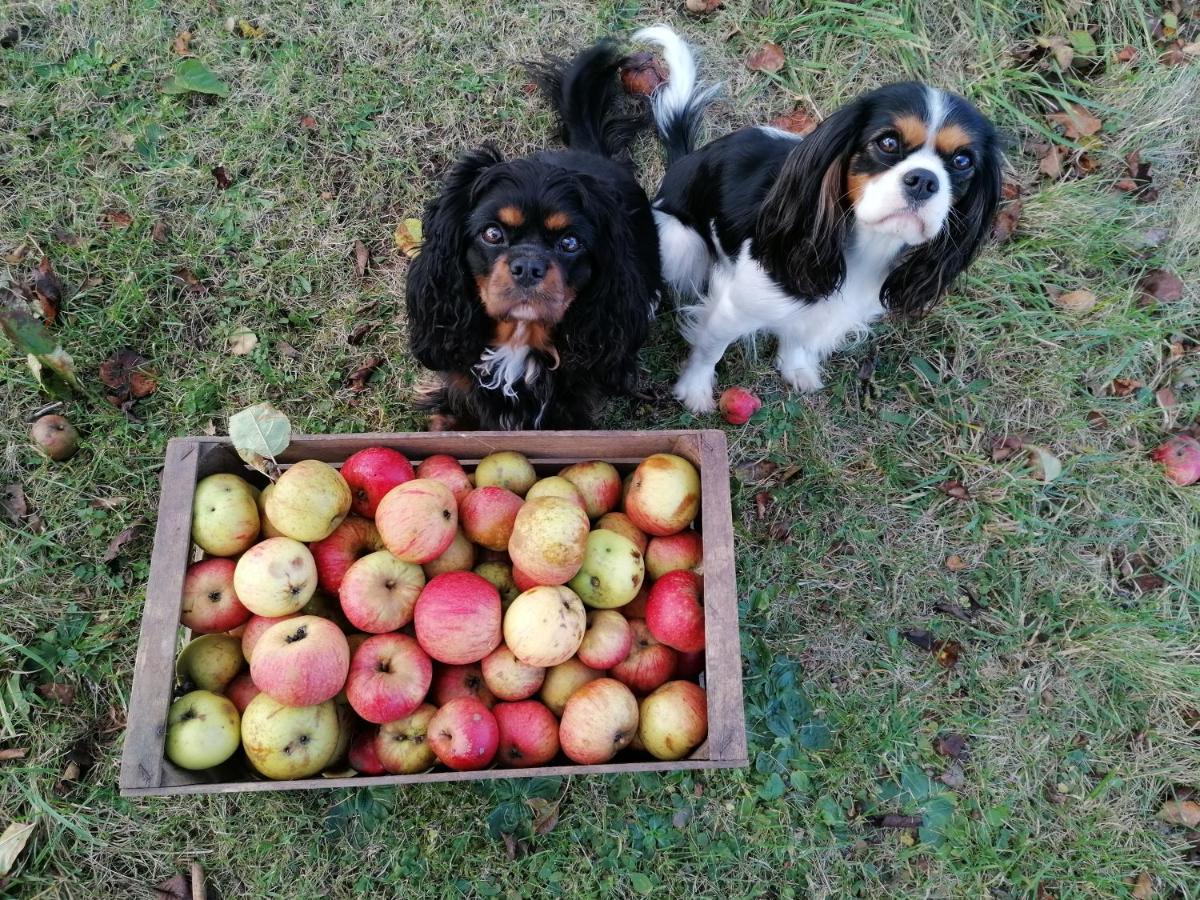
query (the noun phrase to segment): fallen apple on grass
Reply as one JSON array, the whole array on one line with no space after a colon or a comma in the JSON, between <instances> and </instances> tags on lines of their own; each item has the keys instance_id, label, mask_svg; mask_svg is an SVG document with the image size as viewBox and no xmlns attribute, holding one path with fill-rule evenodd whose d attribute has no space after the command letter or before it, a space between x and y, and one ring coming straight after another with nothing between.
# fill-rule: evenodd
<instances>
[{"instance_id":1,"label":"fallen apple on grass","mask_svg":"<svg viewBox=\"0 0 1200 900\"><path fill-rule=\"evenodd\" d=\"M470 771L484 768L492 762L497 752L499 743L499 729L493 713L480 701L471 697L460 697L450 701L435 712L428 725L428 741L435 755L447 767L457 771Z\"/></svg>"},{"instance_id":2,"label":"fallen apple on grass","mask_svg":"<svg viewBox=\"0 0 1200 900\"><path fill-rule=\"evenodd\" d=\"M381 763L388 774L414 774L427 770L437 763L437 758L428 740L429 725L437 710L432 704L424 703L407 716L381 725L376 740L376 752Z\"/></svg>"},{"instance_id":3,"label":"fallen apple on grass","mask_svg":"<svg viewBox=\"0 0 1200 900\"><path fill-rule=\"evenodd\" d=\"M235 592L233 580L236 563L230 559L214 557L194 563L188 567L184 577L181 610L181 623L197 634L226 632L243 625L252 614L239 601Z\"/></svg>"},{"instance_id":4,"label":"fallen apple on grass","mask_svg":"<svg viewBox=\"0 0 1200 900\"><path fill-rule=\"evenodd\" d=\"M78 450L79 433L64 416L53 414L39 417L33 424L30 431L32 440L40 452L52 461L61 462L70 459Z\"/></svg>"},{"instance_id":5,"label":"fallen apple on grass","mask_svg":"<svg viewBox=\"0 0 1200 900\"><path fill-rule=\"evenodd\" d=\"M728 424L739 425L746 424L751 418L762 406L762 401L753 393L742 387L732 387L725 390L721 395L718 402L718 408L722 416Z\"/></svg>"},{"instance_id":6,"label":"fallen apple on grass","mask_svg":"<svg viewBox=\"0 0 1200 900\"><path fill-rule=\"evenodd\" d=\"M311 459L297 462L283 472L275 483L270 496L263 502L266 513L273 526L283 534L298 541L310 542L319 541L329 536L345 518L350 510L352 499L350 488L339 472L327 463Z\"/></svg>"},{"instance_id":7,"label":"fallen apple on grass","mask_svg":"<svg viewBox=\"0 0 1200 900\"><path fill-rule=\"evenodd\" d=\"M1177 485L1186 486L1200 482L1200 441L1186 434L1180 434L1172 437L1151 453L1151 459L1162 464L1165 476Z\"/></svg>"},{"instance_id":8,"label":"fallen apple on grass","mask_svg":"<svg viewBox=\"0 0 1200 900\"><path fill-rule=\"evenodd\" d=\"M248 760L262 775L275 780L304 778L317 774L333 759L341 737L338 716L333 700L307 707L289 707L279 703L265 693L261 693L250 702L241 718L241 740Z\"/></svg>"},{"instance_id":9,"label":"fallen apple on grass","mask_svg":"<svg viewBox=\"0 0 1200 900\"><path fill-rule=\"evenodd\" d=\"M420 565L432 561L442 554L452 543L458 528L458 505L450 489L439 481L419 478L404 483L392 489L383 499L376 510L375 523L386 549L403 561Z\"/></svg>"},{"instance_id":10,"label":"fallen apple on grass","mask_svg":"<svg viewBox=\"0 0 1200 900\"><path fill-rule=\"evenodd\" d=\"M478 662L494 650L501 642L502 605L498 591L491 583L472 572L452 572L435 577L426 584L415 605L413 621L417 640L428 655L439 662L457 665Z\"/></svg>"},{"instance_id":11,"label":"fallen apple on grass","mask_svg":"<svg viewBox=\"0 0 1200 900\"><path fill-rule=\"evenodd\" d=\"M706 738L708 726L706 691L691 681L675 680L662 685L643 699L640 704L638 734L641 743L651 755L660 760L678 760L690 754Z\"/></svg>"},{"instance_id":12,"label":"fallen apple on grass","mask_svg":"<svg viewBox=\"0 0 1200 900\"><path fill-rule=\"evenodd\" d=\"M402 561L386 550L379 550L356 561L345 574L339 592L341 608L349 623L358 630L369 633L384 633L400 629L411 621L417 600L426 583L425 575L420 566Z\"/></svg>"},{"instance_id":13,"label":"fallen apple on grass","mask_svg":"<svg viewBox=\"0 0 1200 900\"><path fill-rule=\"evenodd\" d=\"M524 768L544 765L552 760L559 752L559 724L553 713L544 705L535 700L498 703L493 710L498 730L498 749L496 760L500 766L507 768Z\"/></svg>"},{"instance_id":14,"label":"fallen apple on grass","mask_svg":"<svg viewBox=\"0 0 1200 900\"><path fill-rule=\"evenodd\" d=\"M311 552L303 543L288 537L278 537L265 540L248 549L237 561L234 576L234 590L243 606L256 615L271 617L283 616L301 609L312 597L317 587L316 565Z\"/></svg>"},{"instance_id":15,"label":"fallen apple on grass","mask_svg":"<svg viewBox=\"0 0 1200 900\"><path fill-rule=\"evenodd\" d=\"M315 616L301 616L272 625L259 639L255 646L251 667L251 675L256 686L281 704L300 707L317 705L336 696L346 683L350 662L348 643L342 631L331 621Z\"/></svg>"},{"instance_id":16,"label":"fallen apple on grass","mask_svg":"<svg viewBox=\"0 0 1200 900\"><path fill-rule=\"evenodd\" d=\"M207 690L195 690L172 702L168 715L165 742L166 757L180 767L191 770L205 769L223 763L237 751L240 740L240 712L229 699Z\"/></svg>"},{"instance_id":17,"label":"fallen apple on grass","mask_svg":"<svg viewBox=\"0 0 1200 900\"><path fill-rule=\"evenodd\" d=\"M639 714L637 699L627 686L612 678L601 678L587 684L573 694L564 707L559 728L559 739L562 750L567 757L580 764L597 765L608 761L631 742L638 728Z\"/></svg>"},{"instance_id":18,"label":"fallen apple on grass","mask_svg":"<svg viewBox=\"0 0 1200 900\"><path fill-rule=\"evenodd\" d=\"M371 447L356 452L346 459L342 465L340 472L351 491L353 512L359 516L370 519L374 517L380 501L393 487L414 479L416 475L410 461L401 453L391 448Z\"/></svg>"},{"instance_id":19,"label":"fallen apple on grass","mask_svg":"<svg viewBox=\"0 0 1200 900\"><path fill-rule=\"evenodd\" d=\"M431 685L433 673L432 661L413 638L398 632L372 636L362 643L352 656L345 685L346 696L353 710L368 723L382 724L409 716L424 700Z\"/></svg>"},{"instance_id":20,"label":"fallen apple on grass","mask_svg":"<svg viewBox=\"0 0 1200 900\"><path fill-rule=\"evenodd\" d=\"M260 530L260 521L255 492L250 484L236 475L220 473L205 477L196 485L193 501L191 531L192 540L211 556L232 557L244 552L256 541Z\"/></svg>"}]
</instances>

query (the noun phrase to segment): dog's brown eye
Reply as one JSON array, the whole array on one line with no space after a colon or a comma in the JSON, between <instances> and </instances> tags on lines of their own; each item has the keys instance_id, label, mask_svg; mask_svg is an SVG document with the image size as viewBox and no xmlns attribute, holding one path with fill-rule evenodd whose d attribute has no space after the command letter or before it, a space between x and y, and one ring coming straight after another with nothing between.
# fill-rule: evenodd
<instances>
[{"instance_id":1,"label":"dog's brown eye","mask_svg":"<svg viewBox=\"0 0 1200 900\"><path fill-rule=\"evenodd\" d=\"M499 227L492 225L484 229L481 233L481 237L484 242L493 245L498 245L504 241L504 233Z\"/></svg>"},{"instance_id":2,"label":"dog's brown eye","mask_svg":"<svg viewBox=\"0 0 1200 900\"><path fill-rule=\"evenodd\" d=\"M876 143L880 150L886 154L894 154L899 152L900 148L900 142L896 135L891 133L887 133L878 138Z\"/></svg>"}]
</instances>

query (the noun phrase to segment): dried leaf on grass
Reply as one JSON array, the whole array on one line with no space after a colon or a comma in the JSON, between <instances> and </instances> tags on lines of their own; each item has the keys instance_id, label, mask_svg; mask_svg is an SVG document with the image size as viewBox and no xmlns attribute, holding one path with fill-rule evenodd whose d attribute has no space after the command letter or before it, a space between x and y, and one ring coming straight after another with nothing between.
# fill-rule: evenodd
<instances>
[{"instance_id":1,"label":"dried leaf on grass","mask_svg":"<svg viewBox=\"0 0 1200 900\"><path fill-rule=\"evenodd\" d=\"M1015 232L1023 209L1023 201L1017 198L1004 204L997 213L993 225L992 238L998 243L1002 243L1010 239Z\"/></svg>"},{"instance_id":2,"label":"dried leaf on grass","mask_svg":"<svg viewBox=\"0 0 1200 900\"><path fill-rule=\"evenodd\" d=\"M720 8L723 4L723 0L685 0L685 7L687 11L695 15L705 15L713 12Z\"/></svg>"},{"instance_id":3,"label":"dried leaf on grass","mask_svg":"<svg viewBox=\"0 0 1200 900\"><path fill-rule=\"evenodd\" d=\"M187 57L193 55L189 45L193 37L191 31L181 31L174 39L172 43L172 49L175 54L182 57Z\"/></svg>"},{"instance_id":4,"label":"dried leaf on grass","mask_svg":"<svg viewBox=\"0 0 1200 900\"><path fill-rule=\"evenodd\" d=\"M139 519L120 532L111 540L102 557L102 563L111 563L117 560L125 546L137 538L145 525L144 521Z\"/></svg>"},{"instance_id":5,"label":"dried leaf on grass","mask_svg":"<svg viewBox=\"0 0 1200 900\"><path fill-rule=\"evenodd\" d=\"M1159 268L1149 270L1140 281L1139 286L1142 292L1143 301L1155 300L1163 302L1173 302L1182 299L1184 284L1177 274L1164 269Z\"/></svg>"},{"instance_id":6,"label":"dried leaf on grass","mask_svg":"<svg viewBox=\"0 0 1200 900\"><path fill-rule=\"evenodd\" d=\"M938 485L937 489L953 499L960 501L965 501L970 499L970 494L968 489L961 481L955 480L948 480Z\"/></svg>"},{"instance_id":7,"label":"dried leaf on grass","mask_svg":"<svg viewBox=\"0 0 1200 900\"><path fill-rule=\"evenodd\" d=\"M1150 163L1142 161L1138 151L1134 151L1126 155L1125 160L1127 176L1117 181L1114 186L1117 189L1130 194L1140 201L1145 202L1155 202L1158 198L1158 190L1154 187Z\"/></svg>"},{"instance_id":8,"label":"dried leaf on grass","mask_svg":"<svg viewBox=\"0 0 1200 900\"><path fill-rule=\"evenodd\" d=\"M211 171L219 190L226 190L233 185L233 180L224 166L214 166Z\"/></svg>"},{"instance_id":9,"label":"dried leaf on grass","mask_svg":"<svg viewBox=\"0 0 1200 900\"><path fill-rule=\"evenodd\" d=\"M1062 129L1064 136L1070 140L1075 140L1098 133L1103 126L1103 122L1080 104L1067 103L1065 110L1049 114L1045 117L1052 124Z\"/></svg>"},{"instance_id":10,"label":"dried leaf on grass","mask_svg":"<svg viewBox=\"0 0 1200 900\"><path fill-rule=\"evenodd\" d=\"M1137 877L1131 888L1131 895L1132 900L1153 900L1154 894L1153 879L1149 872L1142 871Z\"/></svg>"},{"instance_id":11,"label":"dried leaf on grass","mask_svg":"<svg viewBox=\"0 0 1200 900\"><path fill-rule=\"evenodd\" d=\"M384 360L383 356L370 356L362 364L347 375L345 382L347 387L356 394L366 391L369 385L369 380L374 372L383 364Z\"/></svg>"},{"instance_id":12,"label":"dried leaf on grass","mask_svg":"<svg viewBox=\"0 0 1200 900\"><path fill-rule=\"evenodd\" d=\"M968 750L967 739L964 735L953 733L939 734L934 742L934 751L940 755L955 761L963 759Z\"/></svg>"},{"instance_id":13,"label":"dried leaf on grass","mask_svg":"<svg viewBox=\"0 0 1200 900\"><path fill-rule=\"evenodd\" d=\"M797 106L792 112L771 120L768 125L776 128L803 136L811 133L819 124L817 118L802 107Z\"/></svg>"},{"instance_id":14,"label":"dried leaf on grass","mask_svg":"<svg viewBox=\"0 0 1200 900\"><path fill-rule=\"evenodd\" d=\"M947 570L951 572L959 572L968 568L968 564L959 554L951 554L946 559L944 564Z\"/></svg>"},{"instance_id":15,"label":"dried leaf on grass","mask_svg":"<svg viewBox=\"0 0 1200 900\"><path fill-rule=\"evenodd\" d=\"M153 888L154 900L192 900L191 888L188 879L180 873L160 883Z\"/></svg>"},{"instance_id":16,"label":"dried leaf on grass","mask_svg":"<svg viewBox=\"0 0 1200 900\"><path fill-rule=\"evenodd\" d=\"M70 706L75 699L76 689L73 685L52 682L43 684L37 686L36 691L39 696L64 706Z\"/></svg>"},{"instance_id":17,"label":"dried leaf on grass","mask_svg":"<svg viewBox=\"0 0 1200 900\"><path fill-rule=\"evenodd\" d=\"M154 393L157 388L157 381L155 376L147 370L150 362L131 348L123 348L100 365L99 372L100 381L112 392L106 397L110 402L119 407L130 401L136 401Z\"/></svg>"},{"instance_id":18,"label":"dried leaf on grass","mask_svg":"<svg viewBox=\"0 0 1200 900\"><path fill-rule=\"evenodd\" d=\"M354 245L355 270L357 277L363 277L367 270L369 262L369 252L365 244L360 240L355 240Z\"/></svg>"},{"instance_id":19,"label":"dried leaf on grass","mask_svg":"<svg viewBox=\"0 0 1200 900\"><path fill-rule=\"evenodd\" d=\"M347 343L353 346L358 346L377 328L380 323L372 321L358 323L347 338Z\"/></svg>"},{"instance_id":20,"label":"dried leaf on grass","mask_svg":"<svg viewBox=\"0 0 1200 900\"><path fill-rule=\"evenodd\" d=\"M1064 292L1050 293L1055 304L1066 311L1081 313L1089 311L1095 307L1098 301L1096 294L1086 289L1078 289Z\"/></svg>"},{"instance_id":21,"label":"dried leaf on grass","mask_svg":"<svg viewBox=\"0 0 1200 900\"><path fill-rule=\"evenodd\" d=\"M1019 434L1012 434L993 438L991 445L991 459L995 462L1001 462L1010 458L1025 447L1026 440L1024 436Z\"/></svg>"},{"instance_id":22,"label":"dried leaf on grass","mask_svg":"<svg viewBox=\"0 0 1200 900\"><path fill-rule=\"evenodd\" d=\"M772 73L780 71L786 63L786 57L781 46L772 42L765 42L762 47L747 57L745 64L752 71L758 71Z\"/></svg>"},{"instance_id":23,"label":"dried leaf on grass","mask_svg":"<svg viewBox=\"0 0 1200 900\"><path fill-rule=\"evenodd\" d=\"M75 373L73 361L45 326L24 310L14 306L0 305L0 328L19 351L26 354L28 365L41 386L50 394L61 399L68 399L81 387Z\"/></svg>"},{"instance_id":24,"label":"dried leaf on grass","mask_svg":"<svg viewBox=\"0 0 1200 900\"><path fill-rule=\"evenodd\" d=\"M102 212L100 219L102 227L109 228L127 228L132 224L133 218L127 211L111 208Z\"/></svg>"},{"instance_id":25,"label":"dried leaf on grass","mask_svg":"<svg viewBox=\"0 0 1200 900\"><path fill-rule=\"evenodd\" d=\"M405 218L396 228L393 235L396 246L405 257L414 258L419 254L422 241L422 225L420 219L412 218Z\"/></svg>"},{"instance_id":26,"label":"dried leaf on grass","mask_svg":"<svg viewBox=\"0 0 1200 900\"><path fill-rule=\"evenodd\" d=\"M24 758L27 754L26 748L0 748L0 761L9 761Z\"/></svg>"},{"instance_id":27,"label":"dried leaf on grass","mask_svg":"<svg viewBox=\"0 0 1200 900\"><path fill-rule=\"evenodd\" d=\"M47 325L53 326L56 322L62 297L63 289L61 281L57 275L48 256L43 256L34 274L33 281L33 289L41 307L44 319Z\"/></svg>"},{"instance_id":28,"label":"dried leaf on grass","mask_svg":"<svg viewBox=\"0 0 1200 900\"><path fill-rule=\"evenodd\" d=\"M1190 828L1200 828L1200 802L1192 800L1173 800L1164 803L1158 814L1159 819L1169 824L1180 825Z\"/></svg>"},{"instance_id":29,"label":"dried leaf on grass","mask_svg":"<svg viewBox=\"0 0 1200 900\"><path fill-rule=\"evenodd\" d=\"M9 824L0 836L0 878L7 876L13 869L18 858L25 848L37 823L22 823L14 822Z\"/></svg>"},{"instance_id":30,"label":"dried leaf on grass","mask_svg":"<svg viewBox=\"0 0 1200 900\"><path fill-rule=\"evenodd\" d=\"M629 55L622 63L620 69L620 81L625 92L634 96L651 96L659 86L667 82L669 74L664 64L652 53L643 51Z\"/></svg>"},{"instance_id":31,"label":"dried leaf on grass","mask_svg":"<svg viewBox=\"0 0 1200 900\"><path fill-rule=\"evenodd\" d=\"M532 830L535 835L544 835L550 833L558 823L559 817L559 802L535 797L526 801L533 813Z\"/></svg>"},{"instance_id":32,"label":"dried leaf on grass","mask_svg":"<svg viewBox=\"0 0 1200 900\"><path fill-rule=\"evenodd\" d=\"M171 231L169 223L162 219L158 219L152 224L150 235L153 242L160 244L164 243L169 239Z\"/></svg>"},{"instance_id":33,"label":"dried leaf on grass","mask_svg":"<svg viewBox=\"0 0 1200 900\"><path fill-rule=\"evenodd\" d=\"M1034 475L1044 482L1051 482L1060 476L1062 472L1062 462L1053 454L1044 448L1034 445L1027 445L1030 465Z\"/></svg>"},{"instance_id":34,"label":"dried leaf on grass","mask_svg":"<svg viewBox=\"0 0 1200 900\"><path fill-rule=\"evenodd\" d=\"M231 335L228 342L230 356L242 356L250 354L257 346L260 341L254 332L247 329L242 329Z\"/></svg>"}]
</instances>

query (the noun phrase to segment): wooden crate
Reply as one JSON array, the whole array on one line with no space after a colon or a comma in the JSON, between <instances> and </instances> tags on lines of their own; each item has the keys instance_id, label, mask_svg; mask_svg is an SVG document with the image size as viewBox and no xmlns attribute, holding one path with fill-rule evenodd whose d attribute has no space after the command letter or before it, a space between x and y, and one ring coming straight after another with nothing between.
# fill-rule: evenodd
<instances>
[{"instance_id":1,"label":"wooden crate","mask_svg":"<svg viewBox=\"0 0 1200 900\"><path fill-rule=\"evenodd\" d=\"M653 452L674 452L698 466L702 483L701 525L704 557L704 601L706 617L706 679L709 737L690 758L678 761L615 761L601 765L557 765L520 769L491 769L467 772L435 771L414 775L364 776L273 781L259 778L238 758L213 770L193 772L174 767L164 756L165 726L174 686L174 662L183 632L179 622L183 578L192 552L190 532L193 492L199 479L220 471L249 475L226 437L178 438L168 443L156 532L129 708L120 777L122 796L288 790L525 777L741 767L747 764L727 450L722 431L703 431L418 433L296 436L279 461L282 466L309 457L338 465L355 451L372 446L391 446L416 461L437 453L451 454L468 466L495 450L524 452L543 476L571 463L591 459L606 459L624 473Z\"/></svg>"}]
</instances>

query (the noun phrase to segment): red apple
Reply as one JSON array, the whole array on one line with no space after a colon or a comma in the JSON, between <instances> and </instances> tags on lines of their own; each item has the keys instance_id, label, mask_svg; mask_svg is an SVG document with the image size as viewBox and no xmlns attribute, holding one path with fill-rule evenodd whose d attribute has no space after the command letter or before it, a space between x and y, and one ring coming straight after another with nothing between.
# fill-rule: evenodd
<instances>
[{"instance_id":1,"label":"red apple","mask_svg":"<svg viewBox=\"0 0 1200 900\"><path fill-rule=\"evenodd\" d=\"M610 671L611 677L625 684L639 694L648 693L672 678L676 670L678 660L676 651L656 641L643 620L629 620L633 633L633 645L628 656Z\"/></svg>"},{"instance_id":2,"label":"red apple","mask_svg":"<svg viewBox=\"0 0 1200 900\"><path fill-rule=\"evenodd\" d=\"M527 664L518 659L507 646L502 644L481 661L481 669L486 686L495 697L505 701L516 701L531 697L542 685L546 672L545 668Z\"/></svg>"},{"instance_id":3,"label":"red apple","mask_svg":"<svg viewBox=\"0 0 1200 900\"><path fill-rule=\"evenodd\" d=\"M436 758L428 742L427 735L429 724L437 709L431 704L423 703L412 713L404 718L383 724L376 740L376 751L381 763L389 774L413 774L427 770L436 763Z\"/></svg>"},{"instance_id":4,"label":"red apple","mask_svg":"<svg viewBox=\"0 0 1200 900\"><path fill-rule=\"evenodd\" d=\"M626 618L615 609L590 610L587 615L587 629L577 652L579 660L593 669L606 670L618 664L628 656L633 640L633 633Z\"/></svg>"},{"instance_id":5,"label":"red apple","mask_svg":"<svg viewBox=\"0 0 1200 900\"><path fill-rule=\"evenodd\" d=\"M459 697L470 696L479 700L490 709L495 705L496 699L486 683L480 665L476 664L462 665L439 665L435 669L431 690L432 699L435 705L442 706L451 700Z\"/></svg>"},{"instance_id":6,"label":"red apple","mask_svg":"<svg viewBox=\"0 0 1200 900\"><path fill-rule=\"evenodd\" d=\"M588 517L595 519L617 508L621 498L621 479L619 473L610 463L598 460L592 460L571 465L562 470L559 474L574 485L583 497Z\"/></svg>"},{"instance_id":7,"label":"red apple","mask_svg":"<svg viewBox=\"0 0 1200 900\"><path fill-rule=\"evenodd\" d=\"M402 453L386 447L373 447L358 451L346 459L340 470L352 493L352 511L358 515L367 518L374 518L380 500L394 487L415 478L413 466Z\"/></svg>"},{"instance_id":8,"label":"red apple","mask_svg":"<svg viewBox=\"0 0 1200 900\"><path fill-rule=\"evenodd\" d=\"M732 387L725 390L721 395L718 402L718 408L725 421L734 425L744 425L762 406L762 401L754 394L742 387Z\"/></svg>"},{"instance_id":9,"label":"red apple","mask_svg":"<svg viewBox=\"0 0 1200 900\"><path fill-rule=\"evenodd\" d=\"M552 760L559 752L558 721L548 708L534 699L515 702L504 702L497 704L493 710L499 733L499 749L496 759L500 766L507 768L522 768L544 765Z\"/></svg>"},{"instance_id":10,"label":"red apple","mask_svg":"<svg viewBox=\"0 0 1200 900\"><path fill-rule=\"evenodd\" d=\"M249 702L261 692L254 683L250 673L244 672L234 678L226 687L224 693L227 698L232 701L240 714L244 711Z\"/></svg>"},{"instance_id":11,"label":"red apple","mask_svg":"<svg viewBox=\"0 0 1200 900\"><path fill-rule=\"evenodd\" d=\"M351 660L346 686L347 699L356 713L366 721L381 724L403 718L412 713L426 698L432 679L432 662L414 639L404 634L391 633L372 636L363 642Z\"/></svg>"},{"instance_id":12,"label":"red apple","mask_svg":"<svg viewBox=\"0 0 1200 900\"><path fill-rule=\"evenodd\" d=\"M349 568L359 559L384 547L375 525L369 520L353 515L348 517L325 539L309 544L317 568L318 582L321 589L334 596L338 594L342 580Z\"/></svg>"},{"instance_id":13,"label":"red apple","mask_svg":"<svg viewBox=\"0 0 1200 900\"><path fill-rule=\"evenodd\" d=\"M573 694L586 684L604 676L604 672L588 667L577 657L573 657L548 669L539 695L542 702L557 716L561 716L567 702Z\"/></svg>"},{"instance_id":14,"label":"red apple","mask_svg":"<svg viewBox=\"0 0 1200 900\"><path fill-rule=\"evenodd\" d=\"M387 771L380 759L377 748L379 726L369 725L360 729L353 738L349 748L348 759L349 765L357 772L362 775L373 776L383 775Z\"/></svg>"},{"instance_id":15,"label":"red apple","mask_svg":"<svg viewBox=\"0 0 1200 900\"><path fill-rule=\"evenodd\" d=\"M426 578L432 578L437 575L455 571L471 571L475 565L476 547L468 540L461 527L457 531L451 544L441 555L434 560L422 566Z\"/></svg>"},{"instance_id":16,"label":"red apple","mask_svg":"<svg viewBox=\"0 0 1200 900\"><path fill-rule=\"evenodd\" d=\"M181 623L197 634L229 631L242 625L250 618L251 614L239 601L234 590L233 579L236 563L231 559L214 557L197 562L188 567L183 582L181 613Z\"/></svg>"},{"instance_id":17,"label":"red apple","mask_svg":"<svg viewBox=\"0 0 1200 900\"><path fill-rule=\"evenodd\" d=\"M539 586L539 582L519 568L516 564L511 564L510 569L513 582L519 594L529 590L534 587Z\"/></svg>"},{"instance_id":18,"label":"red apple","mask_svg":"<svg viewBox=\"0 0 1200 900\"><path fill-rule=\"evenodd\" d=\"M473 697L461 697L450 701L435 713L428 726L428 741L438 759L452 770L465 771L481 769L489 765L495 756L499 745L499 730L495 717L483 703Z\"/></svg>"},{"instance_id":19,"label":"red apple","mask_svg":"<svg viewBox=\"0 0 1200 900\"><path fill-rule=\"evenodd\" d=\"M499 594L494 585L472 572L453 572L437 576L428 582L418 598L414 612L415 633L421 646L432 658L444 663L459 665L480 661L501 643L502 608Z\"/></svg>"},{"instance_id":20,"label":"red apple","mask_svg":"<svg viewBox=\"0 0 1200 900\"><path fill-rule=\"evenodd\" d=\"M638 728L638 702L627 686L612 678L602 678L591 682L574 693L567 703L562 715L559 732L561 748L566 756L576 762L588 765L600 764L608 761L631 742Z\"/></svg>"},{"instance_id":21,"label":"red apple","mask_svg":"<svg viewBox=\"0 0 1200 900\"><path fill-rule=\"evenodd\" d=\"M679 570L700 571L703 554L703 541L699 531L685 530L672 535L654 537L648 543L645 555L646 574L652 579L657 579L669 572Z\"/></svg>"},{"instance_id":22,"label":"red apple","mask_svg":"<svg viewBox=\"0 0 1200 900\"><path fill-rule=\"evenodd\" d=\"M1164 475L1175 484L1186 486L1200 481L1200 441L1186 434L1180 434L1172 437L1151 453L1151 459L1164 465Z\"/></svg>"},{"instance_id":23,"label":"red apple","mask_svg":"<svg viewBox=\"0 0 1200 900\"><path fill-rule=\"evenodd\" d=\"M282 705L296 707L315 706L336 696L345 685L350 661L349 649L345 636L337 626L328 620L315 616L300 616L274 625L262 635L255 647L251 664L251 675L257 687Z\"/></svg>"},{"instance_id":24,"label":"red apple","mask_svg":"<svg viewBox=\"0 0 1200 900\"><path fill-rule=\"evenodd\" d=\"M459 517L462 528L468 539L489 549L498 551L507 548L518 513L524 504L522 498L512 491L496 486L484 486L473 489L459 504Z\"/></svg>"},{"instance_id":25,"label":"red apple","mask_svg":"<svg viewBox=\"0 0 1200 900\"><path fill-rule=\"evenodd\" d=\"M246 662L250 662L255 645L264 633L277 623L299 617L300 613L291 614L277 617L269 617L254 615L247 621L242 631L241 640L242 652Z\"/></svg>"},{"instance_id":26,"label":"red apple","mask_svg":"<svg viewBox=\"0 0 1200 900\"><path fill-rule=\"evenodd\" d=\"M678 661L675 674L675 678L686 679L695 679L706 667L706 655L704 649L694 652L678 654Z\"/></svg>"},{"instance_id":27,"label":"red apple","mask_svg":"<svg viewBox=\"0 0 1200 900\"><path fill-rule=\"evenodd\" d=\"M542 497L525 503L517 513L508 544L508 550L514 566L514 574L517 567L541 585L565 584L579 571L585 556L589 526L587 515L570 501L555 497Z\"/></svg>"},{"instance_id":28,"label":"red apple","mask_svg":"<svg viewBox=\"0 0 1200 900\"><path fill-rule=\"evenodd\" d=\"M399 485L391 490L378 505L375 521L385 547L402 561L418 564L430 562L442 554L454 540L458 525L457 503L449 488L439 481L419 478Z\"/></svg>"},{"instance_id":29,"label":"red apple","mask_svg":"<svg viewBox=\"0 0 1200 900\"><path fill-rule=\"evenodd\" d=\"M700 509L701 486L698 472L689 461L677 455L660 453L649 456L636 468L625 497L625 512L641 530L653 536L669 535L684 529L694 520Z\"/></svg>"},{"instance_id":30,"label":"red apple","mask_svg":"<svg viewBox=\"0 0 1200 900\"><path fill-rule=\"evenodd\" d=\"M656 581L651 588L646 607L646 625L656 640L681 652L694 652L703 649L705 645L704 613L700 602L701 592L701 580L694 572L678 570L667 573Z\"/></svg>"},{"instance_id":31,"label":"red apple","mask_svg":"<svg viewBox=\"0 0 1200 900\"><path fill-rule=\"evenodd\" d=\"M708 725L706 692L691 681L672 681L663 685L643 699L640 704L638 734L641 744L655 758L663 760L678 760L688 755L706 738Z\"/></svg>"},{"instance_id":32,"label":"red apple","mask_svg":"<svg viewBox=\"0 0 1200 900\"><path fill-rule=\"evenodd\" d=\"M609 530L628 538L644 556L646 552L649 540L648 536L637 527L625 513L615 511L604 514L596 523L593 530Z\"/></svg>"},{"instance_id":33,"label":"red apple","mask_svg":"<svg viewBox=\"0 0 1200 900\"><path fill-rule=\"evenodd\" d=\"M473 486L467 474L457 460L448 455L438 454L428 458L418 465L416 472L418 478L436 480L444 484L451 492L458 503L472 490Z\"/></svg>"},{"instance_id":34,"label":"red apple","mask_svg":"<svg viewBox=\"0 0 1200 900\"><path fill-rule=\"evenodd\" d=\"M411 621L416 602L426 582L422 567L402 561L386 550L380 550L356 561L345 574L339 593L341 608L347 619L354 628L370 633L384 633L400 629Z\"/></svg>"}]
</instances>

